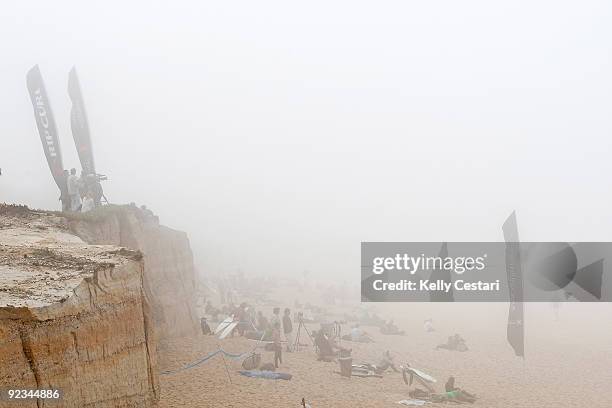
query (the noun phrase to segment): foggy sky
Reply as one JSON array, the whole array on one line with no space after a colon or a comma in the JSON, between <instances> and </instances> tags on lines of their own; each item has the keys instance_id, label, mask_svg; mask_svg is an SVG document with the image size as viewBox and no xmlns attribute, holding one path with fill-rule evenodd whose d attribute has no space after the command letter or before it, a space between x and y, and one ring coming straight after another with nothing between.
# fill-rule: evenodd
<instances>
[{"instance_id":1,"label":"foggy sky","mask_svg":"<svg viewBox=\"0 0 612 408\"><path fill-rule=\"evenodd\" d=\"M612 3L589 0L580 2L554 1L418 1L314 1L302 3L281 1L169 2L6 2L0 14L2 69L0 76L0 168L0 201L23 203L36 208L59 209L58 192L44 159L25 82L26 71L39 63L59 128L65 168L79 167L70 131L67 74L73 64L77 66L90 122L98 171L110 176L103 188L111 202L146 204L159 215L163 224L189 232L200 272L302 273L356 280L359 275L359 246L361 241L502 241L501 223L516 208L521 240L612 241L612 196L610 192L612 116Z\"/></svg>"}]
</instances>

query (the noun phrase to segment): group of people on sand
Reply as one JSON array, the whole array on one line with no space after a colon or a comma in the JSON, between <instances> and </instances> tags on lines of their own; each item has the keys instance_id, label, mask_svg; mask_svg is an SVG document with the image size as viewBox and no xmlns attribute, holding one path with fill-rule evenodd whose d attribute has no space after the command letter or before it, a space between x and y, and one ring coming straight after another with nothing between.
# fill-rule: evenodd
<instances>
[{"instance_id":1,"label":"group of people on sand","mask_svg":"<svg viewBox=\"0 0 612 408\"><path fill-rule=\"evenodd\" d=\"M102 187L100 183L100 177L95 174L88 174L82 171L79 177L75 168L73 168L69 171L64 169L60 184L60 200L62 204L62 211L83 212L88 212L101 205L101 202L104 195Z\"/></svg>"},{"instance_id":2,"label":"group of people on sand","mask_svg":"<svg viewBox=\"0 0 612 408\"><path fill-rule=\"evenodd\" d=\"M310 332L304 328L305 334L309 336L314 344L318 361L332 362L338 361L342 370L339 374L351 376L362 377L381 377L389 371L402 374L407 385L411 386L413 375L424 389L418 388L410 389L409 394L411 398L432 402L439 402L472 403L476 400L476 396L455 385L455 378L451 376L446 383L444 393L439 393L427 382L427 375L409 366L398 366L389 350L384 351L376 363L368 363L352 364L352 349L340 346L340 340L348 340L352 342L370 343L374 340L361 326L359 322L353 325L348 335L340 336L340 330L330 330L322 323L320 329ZM217 320L219 314L229 316L237 324L231 335L237 334L253 340L262 340L267 342L266 350L273 352L273 362L258 366L260 370L277 370L283 363L283 352L293 352L299 340L295 335L295 327L303 322L303 315L299 314L297 318L292 318L290 308L274 307L271 315L267 315L261 310L257 311L244 302L237 306L230 303L216 309L208 300L205 306L205 313ZM374 315L370 315L364 320L375 321L383 334L404 334L391 320L387 322ZM461 351L467 351L466 341L458 334L449 337L446 343L439 345L435 348ZM425 332L434 332L432 319L427 319L424 323ZM210 328L203 317L202 322L202 330L204 334L211 334ZM408 374L411 382L406 381Z\"/></svg>"},{"instance_id":3,"label":"group of people on sand","mask_svg":"<svg viewBox=\"0 0 612 408\"><path fill-rule=\"evenodd\" d=\"M428 375L407 365L407 367L397 366L389 349L383 353L378 363L368 363L352 364L352 359L348 358L348 374L342 370L343 361L343 357L349 357L352 350L345 349L337 345L320 331L315 336L317 348L319 349L319 360L330 361L337 358L341 366L341 372L338 374L359 377L377 377L382 378L383 374L390 370L396 373L402 372L404 380L407 385L412 386L414 376L419 384L421 384L425 389L416 388L408 392L411 397L422 401L437 402L472 403L476 401L476 395L456 386L454 376L449 377L445 385L445 392L441 393L437 393L430 383L436 381ZM450 337L452 344L461 344L461 341L465 342L460 336L456 335ZM410 381L407 380L409 375Z\"/></svg>"},{"instance_id":4,"label":"group of people on sand","mask_svg":"<svg viewBox=\"0 0 612 408\"><path fill-rule=\"evenodd\" d=\"M270 331L271 335L274 353L274 365L277 369L281 363L282 365L282 346L283 336L286 343L286 352L292 352L293 330L293 323L291 317L291 310L285 307L282 317L280 315L280 307L275 307L269 323L260 311L258 317L263 317L257 321L257 328L259 332L268 333Z\"/></svg>"},{"instance_id":5,"label":"group of people on sand","mask_svg":"<svg viewBox=\"0 0 612 408\"><path fill-rule=\"evenodd\" d=\"M271 348L274 352L274 367L277 368L282 364L282 355L283 351L282 342L286 343L285 352L292 352L294 339L293 332L294 332L290 309L286 307L281 315L281 307L274 307L272 314L268 319L261 310L257 311L244 302L237 306L231 305L224 305L221 310L216 308L207 300L205 308L205 313L212 316L216 321L219 314L223 313L231 318L237 325L230 335L233 337L235 333L250 339L269 341L272 346ZM201 320L202 334L213 334L205 316Z\"/></svg>"},{"instance_id":6,"label":"group of people on sand","mask_svg":"<svg viewBox=\"0 0 612 408\"><path fill-rule=\"evenodd\" d=\"M423 373L410 367L398 366L389 350L385 351L377 363L367 363L352 364L351 349L343 348L321 330L315 333L315 343L317 350L317 358L321 361L339 361L341 370L338 374L349 376L364 377L382 377L384 373L390 370L397 373L401 372L407 385L412 385L412 377L416 376L418 383L424 386L425 390L418 388L408 391L411 397L422 401L437 402L472 403L476 401L476 396L455 385L455 379L452 375L446 383L444 393L438 393L428 382L426 373L422 379ZM391 320L387 322L379 318L375 314L367 316L369 321L375 320L382 334L393 334L400 335L405 334ZM468 351L466 341L458 334L449 337L446 343L438 345L435 349L444 349L456 351ZM372 337L362 329L359 323L355 323L352 328L350 334L344 335L341 339L357 342L373 342ZM434 332L433 320L429 318L424 321L424 332ZM349 367L343 367L343 363L347 363ZM410 383L405 379L410 375Z\"/></svg>"}]
</instances>

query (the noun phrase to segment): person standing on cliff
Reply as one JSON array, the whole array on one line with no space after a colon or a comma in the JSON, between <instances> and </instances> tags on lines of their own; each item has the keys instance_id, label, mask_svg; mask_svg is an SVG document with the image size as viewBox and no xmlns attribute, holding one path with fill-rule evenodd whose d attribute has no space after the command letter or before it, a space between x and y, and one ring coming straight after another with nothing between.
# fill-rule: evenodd
<instances>
[{"instance_id":1,"label":"person standing on cliff","mask_svg":"<svg viewBox=\"0 0 612 408\"><path fill-rule=\"evenodd\" d=\"M85 170L81 170L80 177L78 178L78 182L79 194L82 199L86 194L89 188L89 185L87 180L88 176L85 172Z\"/></svg>"},{"instance_id":2,"label":"person standing on cliff","mask_svg":"<svg viewBox=\"0 0 612 408\"><path fill-rule=\"evenodd\" d=\"M92 183L91 190L95 206L96 207L102 206L101 201L104 196L104 194L102 186L100 182L99 178L94 176L93 185Z\"/></svg>"},{"instance_id":3,"label":"person standing on cliff","mask_svg":"<svg viewBox=\"0 0 612 408\"><path fill-rule=\"evenodd\" d=\"M81 212L84 213L91 211L95 208L95 205L92 193L91 191L87 191L82 199Z\"/></svg>"},{"instance_id":4,"label":"person standing on cliff","mask_svg":"<svg viewBox=\"0 0 612 408\"><path fill-rule=\"evenodd\" d=\"M79 192L79 179L76 174L76 169L72 168L70 171L70 175L67 179L67 188L68 194L70 198L70 211L79 211L81 204L81 200Z\"/></svg>"},{"instance_id":5,"label":"person standing on cliff","mask_svg":"<svg viewBox=\"0 0 612 408\"><path fill-rule=\"evenodd\" d=\"M62 211L65 212L71 210L71 204L70 197L68 191L68 185L67 185L69 174L68 170L64 170L62 177L60 181L60 200L62 204Z\"/></svg>"}]
</instances>

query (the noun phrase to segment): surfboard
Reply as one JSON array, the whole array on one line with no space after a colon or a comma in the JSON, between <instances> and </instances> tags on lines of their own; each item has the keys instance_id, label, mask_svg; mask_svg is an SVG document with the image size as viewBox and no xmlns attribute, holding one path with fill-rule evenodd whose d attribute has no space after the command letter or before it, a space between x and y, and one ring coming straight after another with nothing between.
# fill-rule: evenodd
<instances>
[{"instance_id":1,"label":"surfboard","mask_svg":"<svg viewBox=\"0 0 612 408\"><path fill-rule=\"evenodd\" d=\"M413 373L418 376L424 380L429 382L432 383L436 383L437 381L435 378L417 369L410 367L406 367L406 370Z\"/></svg>"},{"instance_id":2,"label":"surfboard","mask_svg":"<svg viewBox=\"0 0 612 408\"><path fill-rule=\"evenodd\" d=\"M214 334L218 334L228 327L233 321L233 317L230 316L221 322L217 327L214 332Z\"/></svg>"},{"instance_id":3,"label":"surfboard","mask_svg":"<svg viewBox=\"0 0 612 408\"><path fill-rule=\"evenodd\" d=\"M228 335L232 333L232 332L236 327L239 323L238 321L233 321L221 332L218 338L221 340L226 338Z\"/></svg>"}]
</instances>

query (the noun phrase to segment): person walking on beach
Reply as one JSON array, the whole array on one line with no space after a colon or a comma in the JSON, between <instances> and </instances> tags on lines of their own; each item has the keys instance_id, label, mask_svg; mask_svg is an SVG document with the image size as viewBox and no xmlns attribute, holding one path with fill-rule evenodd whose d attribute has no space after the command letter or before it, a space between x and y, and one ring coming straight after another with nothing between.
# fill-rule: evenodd
<instances>
[{"instance_id":1,"label":"person walking on beach","mask_svg":"<svg viewBox=\"0 0 612 408\"><path fill-rule=\"evenodd\" d=\"M286 352L290 352L292 351L291 347L292 343L292 323L290 315L290 310L289 308L285 308L284 313L282 320L283 331L287 342Z\"/></svg>"},{"instance_id":2,"label":"person walking on beach","mask_svg":"<svg viewBox=\"0 0 612 408\"><path fill-rule=\"evenodd\" d=\"M273 314L270 320L270 322L272 326L273 329L276 324L278 324L280 328L281 321L280 314L280 308L278 307L274 307L273 310Z\"/></svg>"},{"instance_id":3,"label":"person walking on beach","mask_svg":"<svg viewBox=\"0 0 612 408\"><path fill-rule=\"evenodd\" d=\"M268 319L264 316L262 311L261 310L257 312L257 325L256 327L258 331L265 332L269 330L269 324Z\"/></svg>"},{"instance_id":4,"label":"person walking on beach","mask_svg":"<svg viewBox=\"0 0 612 408\"><path fill-rule=\"evenodd\" d=\"M273 327L272 334L272 338L274 346L274 364L275 368L279 368L279 364L282 364L282 349L281 340L280 327L280 323L276 323Z\"/></svg>"}]
</instances>

